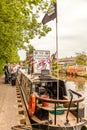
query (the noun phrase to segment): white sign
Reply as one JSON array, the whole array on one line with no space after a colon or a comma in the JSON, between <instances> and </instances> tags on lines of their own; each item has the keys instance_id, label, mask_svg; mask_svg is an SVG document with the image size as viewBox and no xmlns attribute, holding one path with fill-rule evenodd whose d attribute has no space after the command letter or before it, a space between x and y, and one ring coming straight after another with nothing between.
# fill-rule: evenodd
<instances>
[{"instance_id":1,"label":"white sign","mask_svg":"<svg viewBox=\"0 0 87 130\"><path fill-rule=\"evenodd\" d=\"M50 70L50 66L51 62L50 57L50 51L42 50L35 50L33 53L33 57L34 63L33 67L34 69L34 73L41 73L41 70Z\"/></svg>"}]
</instances>

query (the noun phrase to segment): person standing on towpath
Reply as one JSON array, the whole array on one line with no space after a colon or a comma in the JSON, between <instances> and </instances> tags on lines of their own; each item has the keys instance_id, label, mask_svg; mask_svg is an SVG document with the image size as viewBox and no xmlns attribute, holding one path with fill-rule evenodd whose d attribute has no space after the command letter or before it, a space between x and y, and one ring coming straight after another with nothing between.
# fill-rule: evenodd
<instances>
[{"instance_id":1,"label":"person standing on towpath","mask_svg":"<svg viewBox=\"0 0 87 130\"><path fill-rule=\"evenodd\" d=\"M5 84L8 84L9 82L9 74L8 63L6 61L6 64L3 69L4 70L5 78Z\"/></svg>"}]
</instances>

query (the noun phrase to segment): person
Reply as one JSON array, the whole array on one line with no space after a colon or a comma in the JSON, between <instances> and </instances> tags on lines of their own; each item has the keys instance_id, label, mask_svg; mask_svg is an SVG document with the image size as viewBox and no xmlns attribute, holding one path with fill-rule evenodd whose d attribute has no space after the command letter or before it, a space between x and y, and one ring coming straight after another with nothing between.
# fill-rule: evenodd
<instances>
[{"instance_id":1,"label":"person","mask_svg":"<svg viewBox=\"0 0 87 130\"><path fill-rule=\"evenodd\" d=\"M8 63L6 61L6 66L5 64L3 71L4 69L5 79L5 84L8 84L9 82L9 72L8 67Z\"/></svg>"},{"instance_id":2,"label":"person","mask_svg":"<svg viewBox=\"0 0 87 130\"><path fill-rule=\"evenodd\" d=\"M11 70L11 65L12 64L8 63L8 73L9 71L8 75L9 79L9 83L10 83L11 77L11 72L12 68Z\"/></svg>"},{"instance_id":3,"label":"person","mask_svg":"<svg viewBox=\"0 0 87 130\"><path fill-rule=\"evenodd\" d=\"M16 82L17 69L15 62L12 67L11 76L11 82L12 86L15 86Z\"/></svg>"}]
</instances>

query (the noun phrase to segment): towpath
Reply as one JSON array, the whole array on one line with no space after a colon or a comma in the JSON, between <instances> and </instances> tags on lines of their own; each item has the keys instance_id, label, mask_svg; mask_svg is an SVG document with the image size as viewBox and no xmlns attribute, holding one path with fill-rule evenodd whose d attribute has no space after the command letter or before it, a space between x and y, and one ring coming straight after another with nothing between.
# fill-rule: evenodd
<instances>
[{"instance_id":1,"label":"towpath","mask_svg":"<svg viewBox=\"0 0 87 130\"><path fill-rule=\"evenodd\" d=\"M18 124L18 120L17 105L17 100L16 93L16 89L15 85L14 87L10 84L4 84L4 76L1 76L0 79L0 130L11 130L11 127L16 125Z\"/></svg>"}]
</instances>

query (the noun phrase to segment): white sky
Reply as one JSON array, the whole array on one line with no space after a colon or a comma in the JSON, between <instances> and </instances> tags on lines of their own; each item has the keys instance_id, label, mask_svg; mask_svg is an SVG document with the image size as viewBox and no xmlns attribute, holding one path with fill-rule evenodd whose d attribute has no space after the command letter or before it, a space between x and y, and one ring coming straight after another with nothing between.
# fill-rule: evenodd
<instances>
[{"instance_id":1,"label":"white sky","mask_svg":"<svg viewBox=\"0 0 87 130\"><path fill-rule=\"evenodd\" d=\"M87 55L87 0L58 0L58 56L59 58L66 57L75 56L76 53L80 53L84 51ZM37 39L37 38L31 41L31 43L34 47L34 48L39 50L47 49L45 50L50 50L51 54L56 52L56 20L54 20L47 23L50 27L52 27L52 31L44 37L40 39ZM25 55L22 51L21 59L22 59L26 56Z\"/></svg>"}]
</instances>

